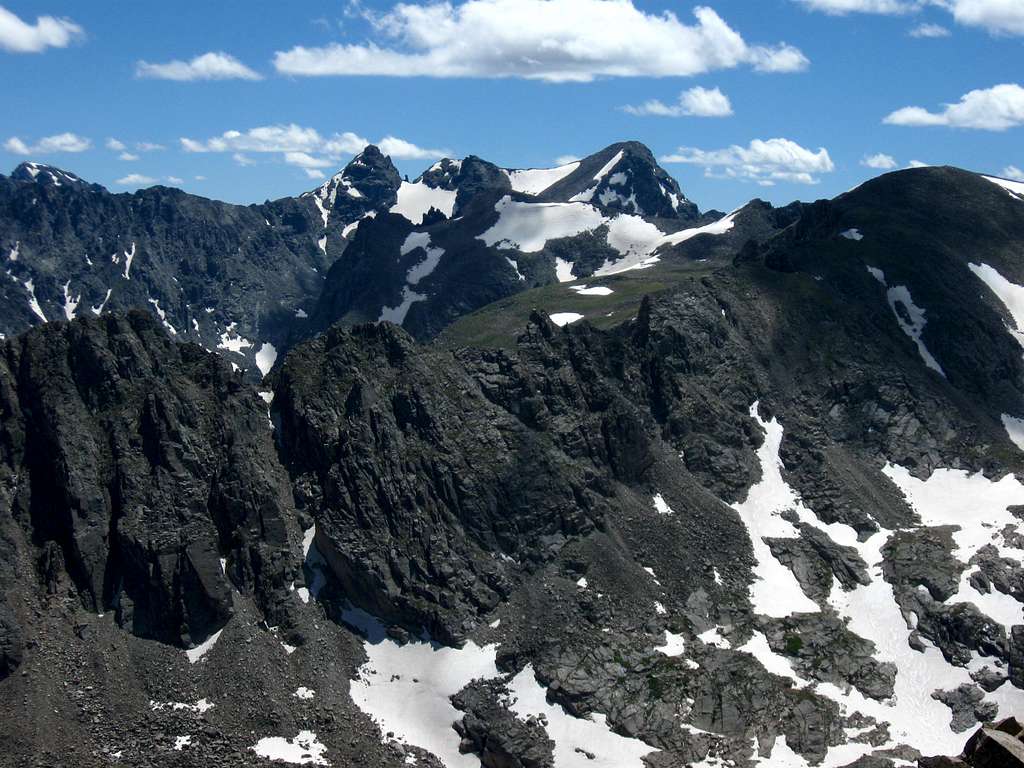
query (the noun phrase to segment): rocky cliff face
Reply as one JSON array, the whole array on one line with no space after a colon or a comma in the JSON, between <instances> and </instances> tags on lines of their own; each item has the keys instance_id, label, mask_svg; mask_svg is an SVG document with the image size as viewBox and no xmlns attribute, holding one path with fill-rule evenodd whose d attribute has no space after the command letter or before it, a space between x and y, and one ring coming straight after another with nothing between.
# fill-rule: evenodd
<instances>
[{"instance_id":1,"label":"rocky cliff face","mask_svg":"<svg viewBox=\"0 0 1024 768\"><path fill-rule=\"evenodd\" d=\"M579 295L594 318L621 311L605 328L578 320L560 328L541 307L528 314L511 346L424 345L390 323L326 324L322 334L296 345L265 382L263 397L221 357L171 337L159 319L140 311L49 324L3 343L0 367L0 559L0 708L13 714L0 729L0 746L17 764L250 765L281 755L332 765L556 766L584 759L596 766L898 765L961 748L964 731L1024 707L1024 540L1021 533L1024 388L1016 309L1024 200L1004 184L945 168L887 176L833 201L778 210L753 202L723 228L671 243L646 269L590 280L610 291ZM365 177L332 178L316 200L364 217L363 196L393 208L362 219L352 237L353 270L416 240L422 252L501 221L500 201L541 206L544 178L502 171L475 159L437 164L425 182L396 182L384 163L367 155ZM506 326L517 324L521 305L570 289L554 285L485 308ZM584 175L616 174L618 148ZM413 222L409 191L425 217ZM504 250L481 243L481 258ZM460 206L460 221L438 205Z\"/></svg>"}]
</instances>

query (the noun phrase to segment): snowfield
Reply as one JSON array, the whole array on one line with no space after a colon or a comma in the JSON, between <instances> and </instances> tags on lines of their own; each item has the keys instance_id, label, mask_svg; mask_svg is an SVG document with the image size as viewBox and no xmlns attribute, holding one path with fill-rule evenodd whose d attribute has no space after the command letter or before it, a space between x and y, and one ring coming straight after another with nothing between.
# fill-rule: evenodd
<instances>
[{"instance_id":1,"label":"snowfield","mask_svg":"<svg viewBox=\"0 0 1024 768\"><path fill-rule=\"evenodd\" d=\"M403 216L415 225L419 225L422 221L423 217L432 207L441 211L446 217L451 218L453 214L457 192L453 190L448 190L432 187L422 182L403 182L397 193L397 201L390 209L390 213L396 213Z\"/></svg>"},{"instance_id":2,"label":"snowfield","mask_svg":"<svg viewBox=\"0 0 1024 768\"><path fill-rule=\"evenodd\" d=\"M678 245L701 234L720 235L733 229L736 211L713 223L667 234L639 216L623 213L610 218L585 202L551 203L519 202L506 195L494 205L499 217L498 221L477 237L490 247L534 253L544 249L548 241L592 232L602 227L607 227L606 243L620 254L620 258L609 260L595 272L597 277L650 267L658 261L656 253L661 247ZM573 280L571 262L556 270L560 283Z\"/></svg>"},{"instance_id":3,"label":"snowfield","mask_svg":"<svg viewBox=\"0 0 1024 768\"><path fill-rule=\"evenodd\" d=\"M573 173L580 165L579 160L554 168L540 169L505 170L514 191L535 196L540 194L555 184Z\"/></svg>"}]
</instances>

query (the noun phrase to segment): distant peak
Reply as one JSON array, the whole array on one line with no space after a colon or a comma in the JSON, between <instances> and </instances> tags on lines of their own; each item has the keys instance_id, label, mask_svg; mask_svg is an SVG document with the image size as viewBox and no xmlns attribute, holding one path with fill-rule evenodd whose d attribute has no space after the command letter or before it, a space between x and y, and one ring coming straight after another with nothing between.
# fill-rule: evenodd
<instances>
[{"instance_id":1,"label":"distant peak","mask_svg":"<svg viewBox=\"0 0 1024 768\"><path fill-rule=\"evenodd\" d=\"M75 174L49 165L33 162L24 162L17 166L11 175L12 180L32 182L48 186L84 186L88 184Z\"/></svg>"}]
</instances>

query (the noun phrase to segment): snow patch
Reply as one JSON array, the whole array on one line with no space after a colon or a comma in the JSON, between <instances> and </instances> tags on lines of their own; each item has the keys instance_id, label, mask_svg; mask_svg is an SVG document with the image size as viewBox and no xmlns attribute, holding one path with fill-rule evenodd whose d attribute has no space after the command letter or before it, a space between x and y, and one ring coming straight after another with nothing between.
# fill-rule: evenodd
<instances>
[{"instance_id":1,"label":"snow patch","mask_svg":"<svg viewBox=\"0 0 1024 768\"><path fill-rule=\"evenodd\" d=\"M242 354L244 349L253 347L252 343L236 332L237 323L231 322L227 327L224 333L220 334L220 340L218 344L218 348L237 353Z\"/></svg>"},{"instance_id":2,"label":"snow patch","mask_svg":"<svg viewBox=\"0 0 1024 768\"><path fill-rule=\"evenodd\" d=\"M314 690L304 686L300 686L292 695L293 697L304 700L309 700L314 698L315 692Z\"/></svg>"},{"instance_id":3,"label":"snow patch","mask_svg":"<svg viewBox=\"0 0 1024 768\"><path fill-rule=\"evenodd\" d=\"M112 294L112 289L108 289L104 298L100 305L89 307L92 313L97 316L101 315Z\"/></svg>"},{"instance_id":4,"label":"snow patch","mask_svg":"<svg viewBox=\"0 0 1024 768\"><path fill-rule=\"evenodd\" d=\"M415 225L420 225L425 214L432 208L436 208L448 218L452 218L457 194L457 190L448 190L431 187L420 181L412 183L408 182L402 183L397 193L397 201L389 211L403 216Z\"/></svg>"},{"instance_id":5,"label":"snow patch","mask_svg":"<svg viewBox=\"0 0 1024 768\"><path fill-rule=\"evenodd\" d=\"M1024 347L1024 287L1012 283L992 267L986 264L979 264L969 263L969 267L972 272L983 281L996 296L1004 306L1013 320L1016 328L1008 329L1020 344Z\"/></svg>"},{"instance_id":6,"label":"snow patch","mask_svg":"<svg viewBox=\"0 0 1024 768\"><path fill-rule=\"evenodd\" d=\"M1024 199L1024 183L995 177L982 176L987 180L1001 187L1009 192L1013 196L1018 199Z\"/></svg>"},{"instance_id":7,"label":"snow patch","mask_svg":"<svg viewBox=\"0 0 1024 768\"><path fill-rule=\"evenodd\" d=\"M130 280L130 270L136 254L136 243L133 241L129 250L123 252L125 257L124 274L125 279Z\"/></svg>"},{"instance_id":8,"label":"snow patch","mask_svg":"<svg viewBox=\"0 0 1024 768\"><path fill-rule=\"evenodd\" d=\"M846 239L855 241L859 241L863 240L863 235L858 228L851 228L840 233L840 236Z\"/></svg>"},{"instance_id":9,"label":"snow patch","mask_svg":"<svg viewBox=\"0 0 1024 768\"><path fill-rule=\"evenodd\" d=\"M154 306L155 311L165 328L173 335L178 335L176 330L167 319L165 310L161 309L159 304L159 300L149 298L147 302Z\"/></svg>"},{"instance_id":10,"label":"snow patch","mask_svg":"<svg viewBox=\"0 0 1024 768\"><path fill-rule=\"evenodd\" d=\"M654 495L653 500L654 509L658 514L665 515L671 515L675 514L673 509L668 504L660 493Z\"/></svg>"},{"instance_id":11,"label":"snow patch","mask_svg":"<svg viewBox=\"0 0 1024 768\"><path fill-rule=\"evenodd\" d=\"M266 376L272 369L276 361L278 353L274 345L264 342L255 355L255 362L262 376Z\"/></svg>"},{"instance_id":12,"label":"snow patch","mask_svg":"<svg viewBox=\"0 0 1024 768\"><path fill-rule=\"evenodd\" d=\"M514 191L532 195L539 195L559 181L573 173L580 165L579 160L556 168L540 169L505 170Z\"/></svg>"},{"instance_id":13,"label":"snow patch","mask_svg":"<svg viewBox=\"0 0 1024 768\"><path fill-rule=\"evenodd\" d=\"M1002 416L1002 422L1007 433L1010 439L1020 450L1024 451L1024 420L1004 414Z\"/></svg>"},{"instance_id":14,"label":"snow patch","mask_svg":"<svg viewBox=\"0 0 1024 768\"><path fill-rule=\"evenodd\" d=\"M280 737L266 737L261 739L250 749L259 755L273 761L277 761L300 765L305 764L323 766L331 765L324 757L326 746L320 743L315 732L305 730L300 732L292 739Z\"/></svg>"},{"instance_id":15,"label":"snow patch","mask_svg":"<svg viewBox=\"0 0 1024 768\"><path fill-rule=\"evenodd\" d=\"M564 313L557 313L549 315L550 320L557 326L563 327L583 319L584 315L576 313L566 312Z\"/></svg>"},{"instance_id":16,"label":"snow patch","mask_svg":"<svg viewBox=\"0 0 1024 768\"><path fill-rule=\"evenodd\" d=\"M607 296L615 293L612 289L600 286L588 287L586 284L581 286L570 286L569 289L580 295L593 296Z\"/></svg>"},{"instance_id":17,"label":"snow patch","mask_svg":"<svg viewBox=\"0 0 1024 768\"><path fill-rule=\"evenodd\" d=\"M34 290L34 281L30 279L22 283L29 296L28 300L29 308L42 322L48 322L37 299Z\"/></svg>"},{"instance_id":18,"label":"snow patch","mask_svg":"<svg viewBox=\"0 0 1024 768\"><path fill-rule=\"evenodd\" d=\"M15 244L9 253L8 256L9 261L13 262L17 262L19 257L20 246L20 242L16 242Z\"/></svg>"},{"instance_id":19,"label":"snow patch","mask_svg":"<svg viewBox=\"0 0 1024 768\"><path fill-rule=\"evenodd\" d=\"M356 705L373 719L383 733L393 732L397 741L418 747L432 753L448 768L480 768L479 757L459 751L461 739L451 726L464 715L452 706L450 698L475 679L491 679L500 675L496 666L496 645L478 646L468 641L462 649L446 647L425 639L399 645L387 637L381 624L363 611L351 610L344 613L343 620L362 630L368 639L363 643L368 659L357 671L357 678L350 683L350 694Z\"/></svg>"},{"instance_id":20,"label":"snow patch","mask_svg":"<svg viewBox=\"0 0 1024 768\"><path fill-rule=\"evenodd\" d=\"M190 664L195 664L200 661L212 650L223 631L222 629L210 635L203 643L185 651L186 656Z\"/></svg>"},{"instance_id":21,"label":"snow patch","mask_svg":"<svg viewBox=\"0 0 1024 768\"><path fill-rule=\"evenodd\" d=\"M557 768L644 768L643 758L658 749L636 739L622 736L609 729L606 715L595 713L588 718L578 718L569 714L559 705L547 702L547 689L537 681L532 665L528 665L508 683L509 707L522 720L532 717L546 720L546 732L554 744L554 761Z\"/></svg>"},{"instance_id":22,"label":"snow patch","mask_svg":"<svg viewBox=\"0 0 1024 768\"><path fill-rule=\"evenodd\" d=\"M868 266L867 271L887 289L886 297L899 326L904 332L916 345L920 355L926 366L945 377L944 371L925 345L922 336L926 323L925 310L917 306L914 302L908 288L904 285L889 287L886 281L884 273L879 269Z\"/></svg>"},{"instance_id":23,"label":"snow patch","mask_svg":"<svg viewBox=\"0 0 1024 768\"><path fill-rule=\"evenodd\" d=\"M75 318L77 309L80 303L81 298L81 294L77 297L73 297L70 290L70 280L63 285L63 292L64 300L62 309L66 320L70 321Z\"/></svg>"},{"instance_id":24,"label":"snow patch","mask_svg":"<svg viewBox=\"0 0 1024 768\"><path fill-rule=\"evenodd\" d=\"M749 411L750 415L765 432L765 438L757 453L762 475L760 480L750 488L745 501L732 505L747 528L754 554L753 582L750 586L750 599L754 612L773 617L785 617L798 612L820 612L820 607L805 595L792 571L776 559L764 539L769 538L799 538L799 533L793 524L782 518L781 513L801 506L798 497L781 475L782 464L779 454L784 429L775 417L767 423L759 415L759 402L755 401Z\"/></svg>"}]
</instances>

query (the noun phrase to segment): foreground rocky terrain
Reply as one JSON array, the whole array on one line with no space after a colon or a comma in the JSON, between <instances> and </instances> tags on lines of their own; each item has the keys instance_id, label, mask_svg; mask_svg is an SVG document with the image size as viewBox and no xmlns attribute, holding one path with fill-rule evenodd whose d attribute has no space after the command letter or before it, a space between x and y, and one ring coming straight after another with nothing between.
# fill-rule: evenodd
<instances>
[{"instance_id":1,"label":"foreground rocky terrain","mask_svg":"<svg viewBox=\"0 0 1024 768\"><path fill-rule=\"evenodd\" d=\"M291 764L472 767L903 766L958 753L977 725L1024 711L1024 484L1023 304L1024 187L952 169L922 169L883 176L837 199L776 210L757 201L732 214L701 216L669 179L636 186L625 201L607 192L643 155L631 144L536 181L470 160L437 164L418 184L447 191L459 208L375 229L391 212L361 219L308 315L319 334L282 330L281 357L263 382L170 330L154 311L90 313L8 337L0 348L0 749L13 766L235 766ZM413 239L428 260L436 242L452 255L477 237L470 226L505 227L487 251L532 287L460 297L440 282L396 324L377 321L355 275ZM598 258L622 217L641 210L664 229L628 254ZM529 218L537 206L558 206L564 240ZM398 270L406 290L420 260Z\"/></svg>"}]
</instances>

